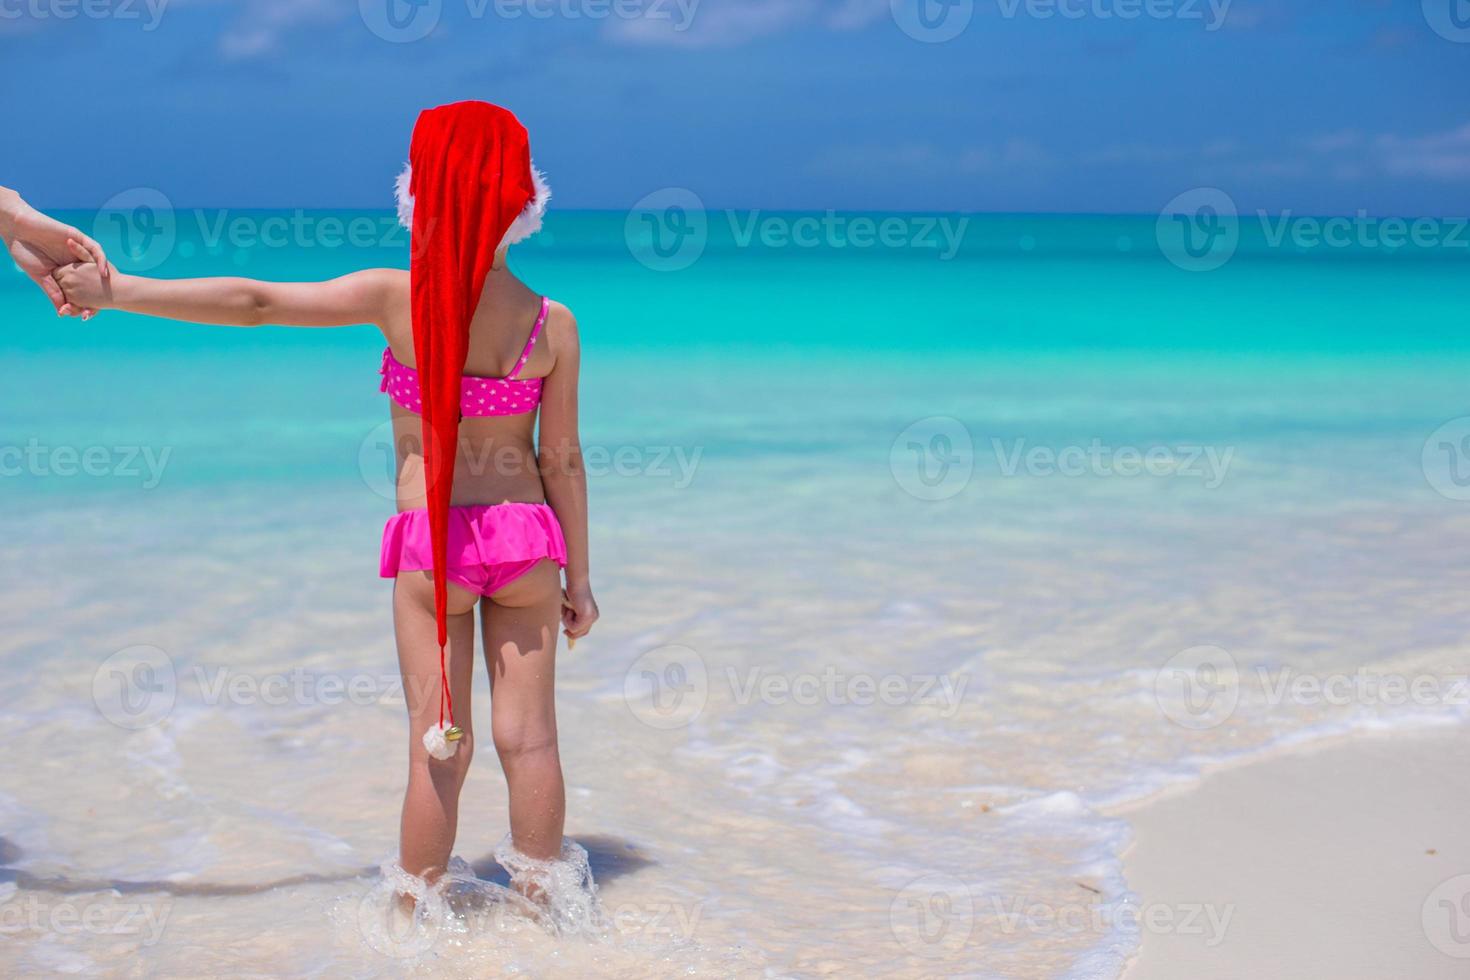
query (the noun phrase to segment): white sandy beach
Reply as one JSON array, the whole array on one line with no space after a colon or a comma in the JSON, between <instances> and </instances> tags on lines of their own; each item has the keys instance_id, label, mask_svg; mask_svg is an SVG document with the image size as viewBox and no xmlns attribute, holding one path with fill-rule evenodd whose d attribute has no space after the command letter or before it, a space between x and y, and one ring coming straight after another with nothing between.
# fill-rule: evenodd
<instances>
[{"instance_id":1,"label":"white sandy beach","mask_svg":"<svg viewBox=\"0 0 1470 980\"><path fill-rule=\"evenodd\" d=\"M1328 977L1338 980L1445 980L1470 976L1470 840L1465 833L1465 814L1470 811L1470 730L1460 727L1433 734L1361 735L1209 772L1196 788L1156 798L1124 813L1137 835L1125 859L1125 877L1139 899L1142 945L1126 980L1265 980Z\"/></svg>"}]
</instances>

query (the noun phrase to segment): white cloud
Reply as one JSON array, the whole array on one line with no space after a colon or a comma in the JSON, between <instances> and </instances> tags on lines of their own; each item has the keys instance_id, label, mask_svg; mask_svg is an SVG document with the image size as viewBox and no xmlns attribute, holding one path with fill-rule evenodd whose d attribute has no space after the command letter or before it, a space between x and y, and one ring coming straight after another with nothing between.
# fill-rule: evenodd
<instances>
[{"instance_id":1,"label":"white cloud","mask_svg":"<svg viewBox=\"0 0 1470 980\"><path fill-rule=\"evenodd\" d=\"M815 159L810 169L819 175L851 180L897 174L916 179L980 177L996 174L1016 175L1049 174L1060 168L1164 168L1177 178L1205 183L1246 179L1327 180L1350 184L1389 177L1446 180L1470 180L1470 122L1444 131L1411 137L1389 134L1373 136L1349 129L1303 136L1279 156L1261 156L1232 139L1215 139L1194 145L1117 144L1079 153L1058 152L1021 137L948 150L925 142L835 148Z\"/></svg>"},{"instance_id":2,"label":"white cloud","mask_svg":"<svg viewBox=\"0 0 1470 980\"><path fill-rule=\"evenodd\" d=\"M343 21L356 14L356 5L335 0L170 0L169 7L185 5L200 7L209 6L238 12L219 37L217 43L221 57L228 61L247 61L269 56L280 51L287 36L302 26L331 24Z\"/></svg>"},{"instance_id":3,"label":"white cloud","mask_svg":"<svg viewBox=\"0 0 1470 980\"><path fill-rule=\"evenodd\" d=\"M639 18L614 18L607 23L606 36L615 41L634 44L698 47L734 46L762 37L779 33L810 18L816 5L812 0L726 0L722 3L706 0L681 17L671 5L647 5Z\"/></svg>"},{"instance_id":4,"label":"white cloud","mask_svg":"<svg viewBox=\"0 0 1470 980\"><path fill-rule=\"evenodd\" d=\"M1470 122L1443 131L1415 136L1406 136L1390 133L1368 134L1354 128L1307 136L1297 141L1303 152L1291 162L1297 170L1349 182L1385 176L1441 180L1470 180Z\"/></svg>"},{"instance_id":5,"label":"white cloud","mask_svg":"<svg viewBox=\"0 0 1470 980\"><path fill-rule=\"evenodd\" d=\"M1237 141L1230 139L1215 139L1200 145L1159 145L1135 143L1111 145L1083 153L1079 159L1083 164L1122 166L1149 166L1207 161L1226 160L1238 154L1241 149Z\"/></svg>"},{"instance_id":6,"label":"white cloud","mask_svg":"<svg viewBox=\"0 0 1470 980\"><path fill-rule=\"evenodd\" d=\"M1398 176L1451 180L1470 179L1470 122L1453 129L1424 136L1407 138L1394 135L1385 135L1377 137L1374 147L1386 172Z\"/></svg>"},{"instance_id":7,"label":"white cloud","mask_svg":"<svg viewBox=\"0 0 1470 980\"><path fill-rule=\"evenodd\" d=\"M344 19L349 12L348 5L336 0L247 0L239 18L220 39L221 54L233 60L245 60L273 53L279 49L283 36L303 25L333 23Z\"/></svg>"},{"instance_id":8,"label":"white cloud","mask_svg":"<svg viewBox=\"0 0 1470 980\"><path fill-rule=\"evenodd\" d=\"M1059 163L1053 154L1030 140L1015 137L991 144L973 145L956 149L941 148L929 143L914 142L877 146L872 145L839 147L825 153L812 163L810 170L818 175L845 180L860 180L897 175L918 179L973 177L1003 173L1038 174L1052 169Z\"/></svg>"},{"instance_id":9,"label":"white cloud","mask_svg":"<svg viewBox=\"0 0 1470 980\"><path fill-rule=\"evenodd\" d=\"M610 19L603 35L616 43L692 47L733 47L803 27L840 31L860 29L889 15L889 0L670 0L670 2L645 4L640 17Z\"/></svg>"},{"instance_id":10,"label":"white cloud","mask_svg":"<svg viewBox=\"0 0 1470 980\"><path fill-rule=\"evenodd\" d=\"M1333 132L1313 135L1299 140L1300 144L1312 152L1328 154L1359 150L1365 142L1364 133L1355 129L1346 129Z\"/></svg>"},{"instance_id":11,"label":"white cloud","mask_svg":"<svg viewBox=\"0 0 1470 980\"><path fill-rule=\"evenodd\" d=\"M976 175L1020 168L1035 171L1048 169L1056 165L1057 161L1051 153L1032 141L1017 137L1011 137L997 145L973 147L962 152L957 160L960 174Z\"/></svg>"},{"instance_id":12,"label":"white cloud","mask_svg":"<svg viewBox=\"0 0 1470 980\"><path fill-rule=\"evenodd\" d=\"M832 9L824 14L824 24L834 30L856 30L891 16L890 0L839 0L839 2L829 5Z\"/></svg>"}]
</instances>

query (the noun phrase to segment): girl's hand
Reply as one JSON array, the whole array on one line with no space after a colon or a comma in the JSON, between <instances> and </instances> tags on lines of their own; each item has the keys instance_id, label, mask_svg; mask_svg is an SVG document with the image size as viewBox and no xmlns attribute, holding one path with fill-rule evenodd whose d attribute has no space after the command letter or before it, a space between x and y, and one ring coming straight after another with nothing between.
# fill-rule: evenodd
<instances>
[{"instance_id":1,"label":"girl's hand","mask_svg":"<svg viewBox=\"0 0 1470 980\"><path fill-rule=\"evenodd\" d=\"M600 616L598 608L588 585L571 586L563 592L563 606L562 621L569 649L573 648L576 640L586 635Z\"/></svg>"},{"instance_id":2,"label":"girl's hand","mask_svg":"<svg viewBox=\"0 0 1470 980\"><path fill-rule=\"evenodd\" d=\"M88 260L60 267L53 272L52 277L64 295L65 303L63 310L64 316L68 307L72 309L98 310L107 308L112 305L112 278L103 279L100 266Z\"/></svg>"},{"instance_id":3,"label":"girl's hand","mask_svg":"<svg viewBox=\"0 0 1470 980\"><path fill-rule=\"evenodd\" d=\"M100 245L75 228L55 220L28 206L12 192L0 187L0 206L4 207L3 219L0 223L0 235L17 266L44 290L59 314L75 316L91 312L78 307L67 309L64 299L53 278L53 273L62 264L82 257L77 250L85 255L85 261L94 262L99 266L103 280L111 276L111 268Z\"/></svg>"}]
</instances>

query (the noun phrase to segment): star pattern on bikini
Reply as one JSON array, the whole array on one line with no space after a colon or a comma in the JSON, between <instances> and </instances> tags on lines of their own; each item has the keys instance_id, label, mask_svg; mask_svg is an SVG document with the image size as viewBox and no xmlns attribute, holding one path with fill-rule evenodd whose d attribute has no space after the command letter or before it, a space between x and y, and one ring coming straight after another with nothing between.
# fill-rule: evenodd
<instances>
[{"instance_id":1,"label":"star pattern on bikini","mask_svg":"<svg viewBox=\"0 0 1470 980\"><path fill-rule=\"evenodd\" d=\"M462 417L478 417L523 414L534 411L540 403L543 378L521 379L517 377L528 361L546 319L549 303L543 299L541 312L524 349L514 368L506 378L462 377L460 408ZM380 374L384 377L379 390L389 394L393 401L408 411L422 415L422 396L418 371L398 361L390 348L385 350Z\"/></svg>"}]
</instances>

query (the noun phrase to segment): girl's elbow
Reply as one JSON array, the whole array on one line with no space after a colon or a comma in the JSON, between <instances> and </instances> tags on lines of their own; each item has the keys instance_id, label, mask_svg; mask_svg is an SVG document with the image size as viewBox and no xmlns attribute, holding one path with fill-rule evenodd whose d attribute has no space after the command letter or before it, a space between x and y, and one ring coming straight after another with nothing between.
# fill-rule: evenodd
<instances>
[{"instance_id":1,"label":"girl's elbow","mask_svg":"<svg viewBox=\"0 0 1470 980\"><path fill-rule=\"evenodd\" d=\"M272 321L272 306L268 298L264 294L252 292L247 294L242 305L241 325L247 327L257 327L262 326Z\"/></svg>"},{"instance_id":2,"label":"girl's elbow","mask_svg":"<svg viewBox=\"0 0 1470 980\"><path fill-rule=\"evenodd\" d=\"M584 471L582 454L580 445L574 443L568 445L542 446L538 452L538 464L543 476L568 478L581 476Z\"/></svg>"},{"instance_id":3,"label":"girl's elbow","mask_svg":"<svg viewBox=\"0 0 1470 980\"><path fill-rule=\"evenodd\" d=\"M274 312L270 294L258 284L248 281L231 282L228 290L214 296L217 306L215 322L239 327L255 327L269 323Z\"/></svg>"}]
</instances>

